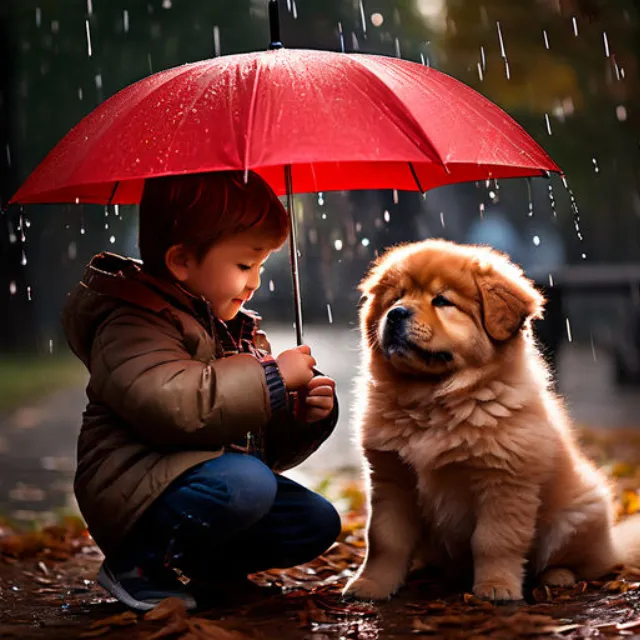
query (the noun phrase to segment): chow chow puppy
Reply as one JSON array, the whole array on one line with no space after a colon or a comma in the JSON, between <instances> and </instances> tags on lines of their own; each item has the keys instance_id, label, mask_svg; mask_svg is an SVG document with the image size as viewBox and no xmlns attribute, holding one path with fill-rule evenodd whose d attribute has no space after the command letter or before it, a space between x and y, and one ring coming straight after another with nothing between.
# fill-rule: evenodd
<instances>
[{"instance_id":1,"label":"chow chow puppy","mask_svg":"<svg viewBox=\"0 0 640 640\"><path fill-rule=\"evenodd\" d=\"M364 361L357 421L360 441L367 464L369 510L366 559L356 576L346 585L345 594L364 599L386 599L403 584L412 562L435 563L445 567L473 566L475 596L500 601L521 599L525 569L547 585L564 585L601 576L618 564L640 562L640 522L637 517L615 526L611 494L606 479L580 451L561 403L550 389L550 377L531 333L531 320L541 316L544 298L505 255L486 247L458 245L441 239L395 247L378 259L361 285L364 301L360 314Z\"/></svg>"}]
</instances>

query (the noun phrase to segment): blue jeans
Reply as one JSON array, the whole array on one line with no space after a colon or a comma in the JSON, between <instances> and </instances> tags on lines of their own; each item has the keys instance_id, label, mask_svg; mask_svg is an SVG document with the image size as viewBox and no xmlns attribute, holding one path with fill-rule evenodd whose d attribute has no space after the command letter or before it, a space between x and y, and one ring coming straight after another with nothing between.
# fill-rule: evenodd
<instances>
[{"instance_id":1,"label":"blue jeans","mask_svg":"<svg viewBox=\"0 0 640 640\"><path fill-rule=\"evenodd\" d=\"M162 575L169 565L178 568L192 579L204 581L239 578L251 573L272 568L284 568L310 561L330 547L340 533L341 525L338 513L327 500L288 478L275 474L260 460L249 455L226 453L221 456L190 469L173 482L136 523L122 545L122 551L108 561L116 569L137 566L150 574Z\"/></svg>"}]
</instances>

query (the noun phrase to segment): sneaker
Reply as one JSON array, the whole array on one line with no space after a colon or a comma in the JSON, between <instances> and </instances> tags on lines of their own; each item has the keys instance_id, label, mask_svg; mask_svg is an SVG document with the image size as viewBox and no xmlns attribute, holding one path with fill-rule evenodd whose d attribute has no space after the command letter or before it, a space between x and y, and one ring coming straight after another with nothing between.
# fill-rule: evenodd
<instances>
[{"instance_id":1,"label":"sneaker","mask_svg":"<svg viewBox=\"0 0 640 640\"><path fill-rule=\"evenodd\" d=\"M140 611L147 611L152 609L163 600L170 597L180 598L185 604L187 610L193 610L198 606L195 600L178 580L170 584L155 583L142 573L141 569L135 568L131 571L114 573L104 561L97 576L97 583L119 601L131 608Z\"/></svg>"}]
</instances>

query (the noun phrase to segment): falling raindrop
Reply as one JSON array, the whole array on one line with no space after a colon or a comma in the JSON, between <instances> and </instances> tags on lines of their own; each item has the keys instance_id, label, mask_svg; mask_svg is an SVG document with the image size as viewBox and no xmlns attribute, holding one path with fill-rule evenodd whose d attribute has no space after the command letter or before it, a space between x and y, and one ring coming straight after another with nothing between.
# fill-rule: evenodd
<instances>
[{"instance_id":1,"label":"falling raindrop","mask_svg":"<svg viewBox=\"0 0 640 640\"><path fill-rule=\"evenodd\" d=\"M17 286L15 282L16 281L11 281L9 287L10 294L12 295L12 296L16 294L17 290Z\"/></svg>"},{"instance_id":2,"label":"falling raindrop","mask_svg":"<svg viewBox=\"0 0 640 640\"><path fill-rule=\"evenodd\" d=\"M110 244L115 244L116 239L114 235L111 235L109 239Z\"/></svg>"},{"instance_id":3,"label":"falling raindrop","mask_svg":"<svg viewBox=\"0 0 640 640\"><path fill-rule=\"evenodd\" d=\"M568 317L566 317L566 328L568 340L571 344L572 340L572 335L570 322Z\"/></svg>"},{"instance_id":4,"label":"falling raindrop","mask_svg":"<svg viewBox=\"0 0 640 640\"><path fill-rule=\"evenodd\" d=\"M400 44L398 37L395 37L395 51L397 59L402 57L401 53L401 49Z\"/></svg>"},{"instance_id":5,"label":"falling raindrop","mask_svg":"<svg viewBox=\"0 0 640 640\"><path fill-rule=\"evenodd\" d=\"M549 117L547 113L545 113L544 118L545 116L545 121L548 134L550 137L552 134L552 132Z\"/></svg>"},{"instance_id":6,"label":"falling raindrop","mask_svg":"<svg viewBox=\"0 0 640 640\"><path fill-rule=\"evenodd\" d=\"M379 27L383 24L384 20L384 17L379 13L373 13L371 16L371 21L374 27Z\"/></svg>"},{"instance_id":7,"label":"falling raindrop","mask_svg":"<svg viewBox=\"0 0 640 640\"><path fill-rule=\"evenodd\" d=\"M592 354L592 355L594 362L597 362L597 357L593 335L590 331L590 343Z\"/></svg>"},{"instance_id":8,"label":"falling raindrop","mask_svg":"<svg viewBox=\"0 0 640 640\"><path fill-rule=\"evenodd\" d=\"M70 260L75 260L77 256L77 246L75 242L71 242L68 247L68 256Z\"/></svg>"},{"instance_id":9,"label":"falling raindrop","mask_svg":"<svg viewBox=\"0 0 640 640\"><path fill-rule=\"evenodd\" d=\"M554 218L557 218L557 214L556 210L554 194L552 185L549 182L548 189L548 193L549 201L553 215Z\"/></svg>"},{"instance_id":10,"label":"falling raindrop","mask_svg":"<svg viewBox=\"0 0 640 640\"><path fill-rule=\"evenodd\" d=\"M85 235L86 232L84 226L81 226L80 231L81 235Z\"/></svg>"},{"instance_id":11,"label":"falling raindrop","mask_svg":"<svg viewBox=\"0 0 640 640\"><path fill-rule=\"evenodd\" d=\"M88 52L88 56L92 58L92 54L91 35L90 30L89 19L85 20L86 33Z\"/></svg>"},{"instance_id":12,"label":"falling raindrop","mask_svg":"<svg viewBox=\"0 0 640 640\"><path fill-rule=\"evenodd\" d=\"M167 10L172 8L172 0L163 0L162 4L162 8Z\"/></svg>"},{"instance_id":13,"label":"falling raindrop","mask_svg":"<svg viewBox=\"0 0 640 640\"><path fill-rule=\"evenodd\" d=\"M356 35L352 30L351 34L352 40L352 48L355 52L360 50L360 46Z\"/></svg>"},{"instance_id":14,"label":"falling raindrop","mask_svg":"<svg viewBox=\"0 0 640 640\"><path fill-rule=\"evenodd\" d=\"M120 205L116 204L114 206L114 215L117 217L121 216L120 215L119 210L119 206Z\"/></svg>"},{"instance_id":15,"label":"falling raindrop","mask_svg":"<svg viewBox=\"0 0 640 640\"><path fill-rule=\"evenodd\" d=\"M275 290L275 285L272 279L271 281L270 279L268 287L270 292L274 292Z\"/></svg>"},{"instance_id":16,"label":"falling raindrop","mask_svg":"<svg viewBox=\"0 0 640 640\"><path fill-rule=\"evenodd\" d=\"M477 63L477 67L479 79L482 82L484 80L482 68L480 61Z\"/></svg>"},{"instance_id":17,"label":"falling raindrop","mask_svg":"<svg viewBox=\"0 0 640 640\"><path fill-rule=\"evenodd\" d=\"M325 213L323 213L321 217L322 217L323 220L326 220L327 218L327 214Z\"/></svg>"},{"instance_id":18,"label":"falling raindrop","mask_svg":"<svg viewBox=\"0 0 640 640\"><path fill-rule=\"evenodd\" d=\"M534 237L533 235L532 241L535 246L539 246L540 244L540 240L539 236L535 235Z\"/></svg>"},{"instance_id":19,"label":"falling raindrop","mask_svg":"<svg viewBox=\"0 0 640 640\"><path fill-rule=\"evenodd\" d=\"M78 97L81 102L83 99L83 89L80 87L78 87Z\"/></svg>"},{"instance_id":20,"label":"falling raindrop","mask_svg":"<svg viewBox=\"0 0 640 640\"><path fill-rule=\"evenodd\" d=\"M297 7L296 0L292 0L292 14L294 19L297 19L298 17Z\"/></svg>"},{"instance_id":21,"label":"falling raindrop","mask_svg":"<svg viewBox=\"0 0 640 640\"><path fill-rule=\"evenodd\" d=\"M292 10L291 0L287 0L287 9L290 14Z\"/></svg>"},{"instance_id":22,"label":"falling raindrop","mask_svg":"<svg viewBox=\"0 0 640 640\"><path fill-rule=\"evenodd\" d=\"M330 304L326 304L327 308L328 318L329 324L333 324L333 319L331 306Z\"/></svg>"},{"instance_id":23,"label":"falling raindrop","mask_svg":"<svg viewBox=\"0 0 640 640\"><path fill-rule=\"evenodd\" d=\"M337 251L341 251L343 247L343 243L342 240L338 239L334 241L334 246Z\"/></svg>"},{"instance_id":24,"label":"falling raindrop","mask_svg":"<svg viewBox=\"0 0 640 640\"><path fill-rule=\"evenodd\" d=\"M27 295L27 299L29 302L32 301L31 291L31 287L29 286L27 286L26 289Z\"/></svg>"},{"instance_id":25,"label":"falling raindrop","mask_svg":"<svg viewBox=\"0 0 640 640\"><path fill-rule=\"evenodd\" d=\"M383 216L385 222L388 223L390 222L390 214L388 210L385 210Z\"/></svg>"},{"instance_id":26,"label":"falling raindrop","mask_svg":"<svg viewBox=\"0 0 640 640\"><path fill-rule=\"evenodd\" d=\"M129 13L127 9L123 10L123 29L125 33L128 33L129 29Z\"/></svg>"},{"instance_id":27,"label":"falling raindrop","mask_svg":"<svg viewBox=\"0 0 640 640\"><path fill-rule=\"evenodd\" d=\"M24 266L28 265L27 264L27 258L24 249L22 251L21 265Z\"/></svg>"},{"instance_id":28,"label":"falling raindrop","mask_svg":"<svg viewBox=\"0 0 640 640\"><path fill-rule=\"evenodd\" d=\"M603 41L605 53L606 58L610 57L610 53L609 46L608 38L606 32L603 32Z\"/></svg>"},{"instance_id":29,"label":"falling raindrop","mask_svg":"<svg viewBox=\"0 0 640 640\"><path fill-rule=\"evenodd\" d=\"M480 47L480 52L482 68L483 71L486 70L486 59L485 50L483 46Z\"/></svg>"},{"instance_id":30,"label":"falling raindrop","mask_svg":"<svg viewBox=\"0 0 640 640\"><path fill-rule=\"evenodd\" d=\"M341 22L338 22L338 32L341 52L344 53L345 51L345 47L343 31Z\"/></svg>"},{"instance_id":31,"label":"falling raindrop","mask_svg":"<svg viewBox=\"0 0 640 640\"><path fill-rule=\"evenodd\" d=\"M577 37L579 35L578 30L577 18L574 16L572 18L573 29L574 31L574 36L576 36Z\"/></svg>"},{"instance_id":32,"label":"falling raindrop","mask_svg":"<svg viewBox=\"0 0 640 640\"><path fill-rule=\"evenodd\" d=\"M498 34L501 56L503 59L505 66L505 70L506 78L510 80L510 70L507 58L501 27L498 20L496 23Z\"/></svg>"},{"instance_id":33,"label":"falling raindrop","mask_svg":"<svg viewBox=\"0 0 640 640\"><path fill-rule=\"evenodd\" d=\"M554 287L554 283L553 276L550 272L549 277L549 283L550 287Z\"/></svg>"},{"instance_id":34,"label":"falling raindrop","mask_svg":"<svg viewBox=\"0 0 640 640\"><path fill-rule=\"evenodd\" d=\"M533 199L532 190L532 183L531 178L527 178L528 203L528 217L533 217L534 213Z\"/></svg>"},{"instance_id":35,"label":"falling raindrop","mask_svg":"<svg viewBox=\"0 0 640 640\"><path fill-rule=\"evenodd\" d=\"M108 230L109 228L109 224L107 223L105 223L105 230Z\"/></svg>"},{"instance_id":36,"label":"falling raindrop","mask_svg":"<svg viewBox=\"0 0 640 640\"><path fill-rule=\"evenodd\" d=\"M442 212L440 212L440 219L442 228L444 229L445 227L444 213Z\"/></svg>"},{"instance_id":37,"label":"falling raindrop","mask_svg":"<svg viewBox=\"0 0 640 640\"><path fill-rule=\"evenodd\" d=\"M147 55L148 66L149 68L149 73L152 74L153 72L153 67L152 62L151 55L149 52Z\"/></svg>"},{"instance_id":38,"label":"falling raindrop","mask_svg":"<svg viewBox=\"0 0 640 640\"><path fill-rule=\"evenodd\" d=\"M106 205L105 204L104 211L105 217L108 217L109 214L108 210L108 206Z\"/></svg>"},{"instance_id":39,"label":"falling raindrop","mask_svg":"<svg viewBox=\"0 0 640 640\"><path fill-rule=\"evenodd\" d=\"M51 338L49 341L49 353L53 353L53 341Z\"/></svg>"},{"instance_id":40,"label":"falling raindrop","mask_svg":"<svg viewBox=\"0 0 640 640\"><path fill-rule=\"evenodd\" d=\"M93 15L93 11L92 0L87 0L87 12L89 16Z\"/></svg>"},{"instance_id":41,"label":"falling raindrop","mask_svg":"<svg viewBox=\"0 0 640 640\"><path fill-rule=\"evenodd\" d=\"M10 147L8 143L6 145L6 151L7 163L8 167L11 167L11 156Z\"/></svg>"},{"instance_id":42,"label":"falling raindrop","mask_svg":"<svg viewBox=\"0 0 640 640\"><path fill-rule=\"evenodd\" d=\"M41 26L41 11L40 7L36 7L35 12L36 26L39 27Z\"/></svg>"},{"instance_id":43,"label":"falling raindrop","mask_svg":"<svg viewBox=\"0 0 640 640\"><path fill-rule=\"evenodd\" d=\"M367 29L365 13L364 9L363 2L362 0L359 0L359 5L360 15L362 27L365 37L367 33Z\"/></svg>"},{"instance_id":44,"label":"falling raindrop","mask_svg":"<svg viewBox=\"0 0 640 640\"><path fill-rule=\"evenodd\" d=\"M625 106L623 105L618 105L615 111L617 120L620 121L626 121L627 119L627 110Z\"/></svg>"},{"instance_id":45,"label":"falling raindrop","mask_svg":"<svg viewBox=\"0 0 640 640\"><path fill-rule=\"evenodd\" d=\"M319 206L323 206L325 201L324 202L323 192L318 192L318 195L317 202Z\"/></svg>"},{"instance_id":46,"label":"falling raindrop","mask_svg":"<svg viewBox=\"0 0 640 640\"><path fill-rule=\"evenodd\" d=\"M97 89L101 89L102 87L102 78L101 74L97 74L95 77L95 84Z\"/></svg>"},{"instance_id":47,"label":"falling raindrop","mask_svg":"<svg viewBox=\"0 0 640 640\"><path fill-rule=\"evenodd\" d=\"M361 241L362 246L367 247L370 245L370 240L367 238L363 238Z\"/></svg>"},{"instance_id":48,"label":"falling raindrop","mask_svg":"<svg viewBox=\"0 0 640 640\"><path fill-rule=\"evenodd\" d=\"M393 192L393 200L394 204L398 205L398 193L397 189L394 189Z\"/></svg>"},{"instance_id":49,"label":"falling raindrop","mask_svg":"<svg viewBox=\"0 0 640 640\"><path fill-rule=\"evenodd\" d=\"M598 166L596 158L592 158L592 163L594 167L594 171L595 173L599 173L599 166Z\"/></svg>"},{"instance_id":50,"label":"falling raindrop","mask_svg":"<svg viewBox=\"0 0 640 640\"><path fill-rule=\"evenodd\" d=\"M550 47L549 44L548 35L546 30L543 30L543 36L545 47L548 51Z\"/></svg>"},{"instance_id":51,"label":"falling raindrop","mask_svg":"<svg viewBox=\"0 0 640 640\"><path fill-rule=\"evenodd\" d=\"M220 34L219 26L215 25L213 28L214 50L215 57L219 57L221 55Z\"/></svg>"},{"instance_id":52,"label":"falling raindrop","mask_svg":"<svg viewBox=\"0 0 640 640\"><path fill-rule=\"evenodd\" d=\"M480 203L479 208L480 217L483 221L484 219L484 215L485 207L484 203Z\"/></svg>"}]
</instances>

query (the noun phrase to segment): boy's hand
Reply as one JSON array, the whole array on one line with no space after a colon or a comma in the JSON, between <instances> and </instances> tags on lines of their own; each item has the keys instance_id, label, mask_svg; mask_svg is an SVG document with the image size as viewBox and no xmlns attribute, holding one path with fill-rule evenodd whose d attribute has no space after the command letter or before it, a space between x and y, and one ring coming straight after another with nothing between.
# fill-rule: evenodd
<instances>
[{"instance_id":1,"label":"boy's hand","mask_svg":"<svg viewBox=\"0 0 640 640\"><path fill-rule=\"evenodd\" d=\"M277 364L287 390L294 391L306 386L312 379L314 374L313 369L316 363L315 359L311 355L310 346L302 345L293 349L287 350L278 355L276 359Z\"/></svg>"},{"instance_id":2,"label":"boy's hand","mask_svg":"<svg viewBox=\"0 0 640 640\"><path fill-rule=\"evenodd\" d=\"M323 376L316 376L306 385L303 412L303 418L305 422L310 423L318 422L328 417L333 409L334 401L335 381L329 377Z\"/></svg>"}]
</instances>

